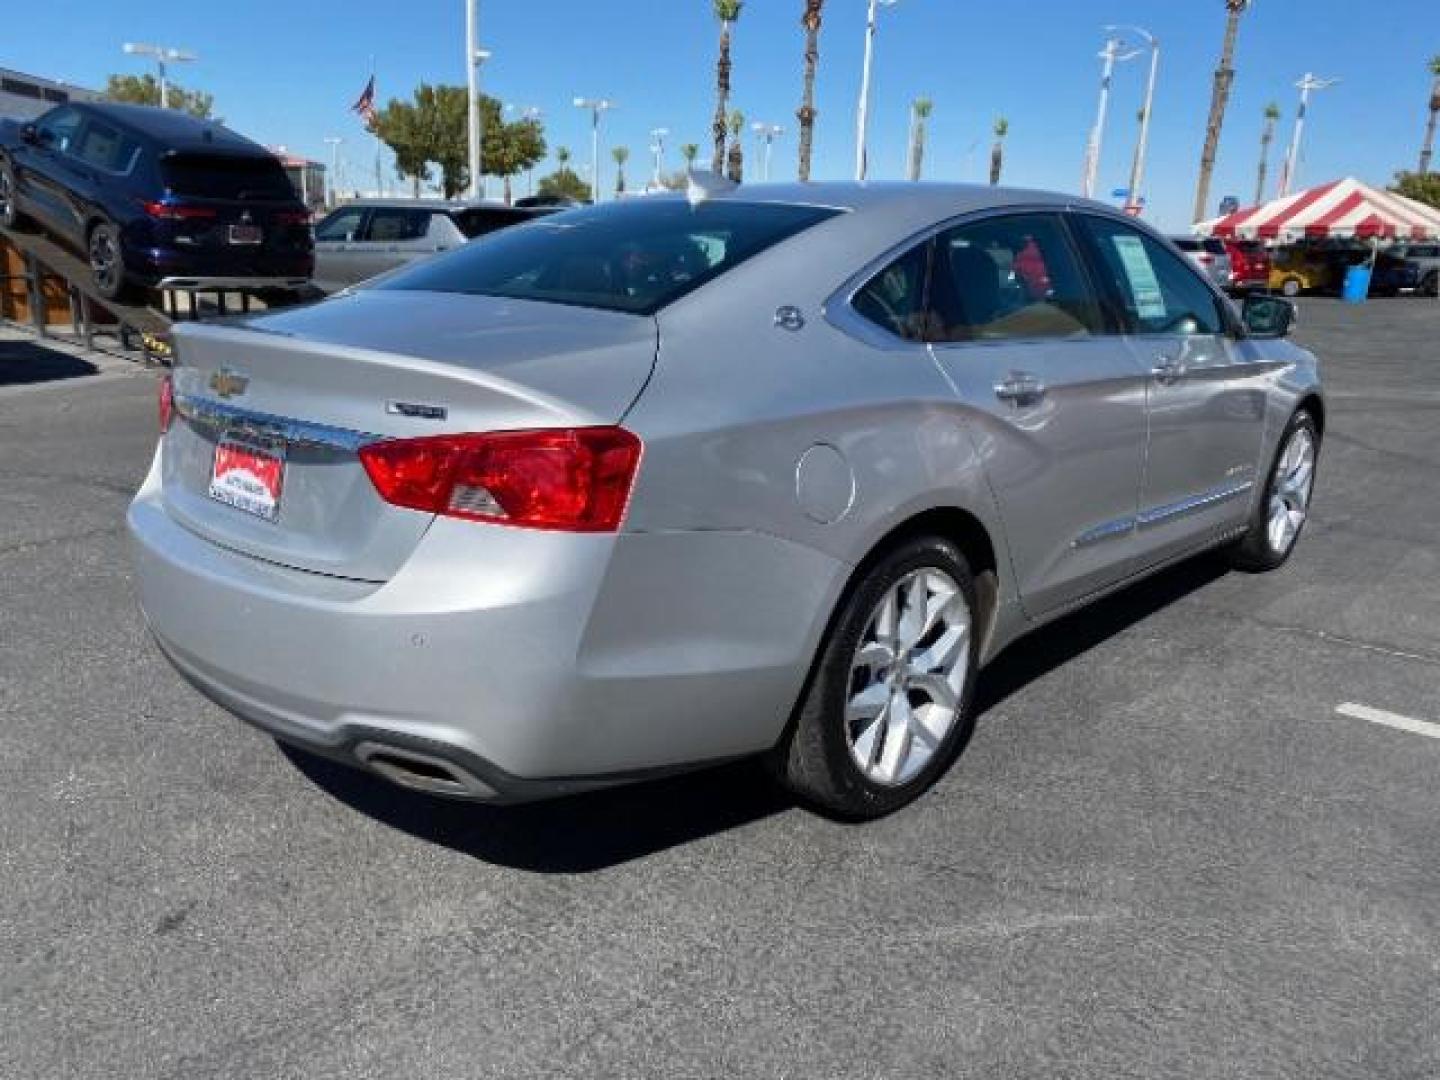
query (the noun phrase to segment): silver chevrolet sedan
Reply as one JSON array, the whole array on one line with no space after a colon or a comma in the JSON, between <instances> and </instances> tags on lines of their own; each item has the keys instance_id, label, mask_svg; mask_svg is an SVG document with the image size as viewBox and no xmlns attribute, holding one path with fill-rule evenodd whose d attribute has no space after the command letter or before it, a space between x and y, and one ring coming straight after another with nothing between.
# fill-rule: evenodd
<instances>
[{"instance_id":1,"label":"silver chevrolet sedan","mask_svg":"<svg viewBox=\"0 0 1440 1080\"><path fill-rule=\"evenodd\" d=\"M1220 547L1244 570L1274 569L1288 558L1306 521L1326 415L1314 356L1284 339L1294 312L1287 300L1256 296L1238 311L1157 233L1100 205L1036 192L960 186L803 185L656 198L565 212L420 263L335 299L233 323L180 325L173 378L162 386L160 447L129 513L142 605L160 649L200 692L274 736L426 792L502 803L584 790L748 755L764 755L780 779L811 805L840 817L869 818L895 810L934 784L969 740L976 672L1030 630L1178 560Z\"/></svg>"}]
</instances>

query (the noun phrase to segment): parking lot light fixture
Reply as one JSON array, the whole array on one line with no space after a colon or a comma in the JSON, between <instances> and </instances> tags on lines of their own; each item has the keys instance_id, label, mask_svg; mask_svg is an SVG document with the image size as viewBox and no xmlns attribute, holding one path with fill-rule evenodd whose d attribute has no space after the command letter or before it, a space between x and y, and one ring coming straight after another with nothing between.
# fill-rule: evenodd
<instances>
[{"instance_id":1,"label":"parking lot light fixture","mask_svg":"<svg viewBox=\"0 0 1440 1080\"><path fill-rule=\"evenodd\" d=\"M592 188L591 193L593 202L598 203L601 198L599 179L600 127L602 114L616 107L615 103L603 98L591 99L577 96L573 100L574 107L591 112L592 122L592 157L591 168Z\"/></svg>"},{"instance_id":2,"label":"parking lot light fixture","mask_svg":"<svg viewBox=\"0 0 1440 1080\"><path fill-rule=\"evenodd\" d=\"M339 147L344 141L342 137L334 136L328 136L322 140L331 147L331 166L329 180L329 189L327 205L332 208L338 203L339 180Z\"/></svg>"},{"instance_id":3,"label":"parking lot light fixture","mask_svg":"<svg viewBox=\"0 0 1440 1080\"><path fill-rule=\"evenodd\" d=\"M1307 72L1295 85L1300 91L1300 102L1295 121L1291 144L1282 168L1278 196L1282 198L1289 194L1298 168L1301 140L1311 92L1328 88L1340 82L1339 78L1322 78Z\"/></svg>"},{"instance_id":4,"label":"parking lot light fixture","mask_svg":"<svg viewBox=\"0 0 1440 1080\"><path fill-rule=\"evenodd\" d=\"M167 63L194 62L199 59L198 55L191 52L170 47L141 43L127 43L121 47L126 54L152 57L157 63L160 94L160 107L169 108L168 93Z\"/></svg>"},{"instance_id":5,"label":"parking lot light fixture","mask_svg":"<svg viewBox=\"0 0 1440 1080\"><path fill-rule=\"evenodd\" d=\"M1143 40L1150 53L1150 64L1144 101L1142 108L1137 150L1132 167L1126 206L1133 207L1137 213L1142 204L1142 188L1148 145L1153 104L1157 80L1160 49L1158 40L1146 30L1137 26L1108 26L1104 28L1108 33L1129 32Z\"/></svg>"},{"instance_id":6,"label":"parking lot light fixture","mask_svg":"<svg viewBox=\"0 0 1440 1080\"><path fill-rule=\"evenodd\" d=\"M1124 44L1118 37L1110 36L1098 56L1102 59L1102 78L1096 119L1087 146L1082 182L1082 195L1087 198L1093 197L1098 171L1109 99L1115 65L1139 55L1139 50L1122 51Z\"/></svg>"},{"instance_id":7,"label":"parking lot light fixture","mask_svg":"<svg viewBox=\"0 0 1440 1080\"><path fill-rule=\"evenodd\" d=\"M663 181L665 141L669 134L669 129L662 127L657 127L650 132L652 141L651 148L654 158L654 168L653 185L657 190L663 186Z\"/></svg>"},{"instance_id":8,"label":"parking lot light fixture","mask_svg":"<svg viewBox=\"0 0 1440 1080\"><path fill-rule=\"evenodd\" d=\"M784 134L784 129L778 125L761 122L755 122L752 126L752 130L756 135L763 153L762 180L770 181L771 171L771 163L774 140Z\"/></svg>"}]
</instances>

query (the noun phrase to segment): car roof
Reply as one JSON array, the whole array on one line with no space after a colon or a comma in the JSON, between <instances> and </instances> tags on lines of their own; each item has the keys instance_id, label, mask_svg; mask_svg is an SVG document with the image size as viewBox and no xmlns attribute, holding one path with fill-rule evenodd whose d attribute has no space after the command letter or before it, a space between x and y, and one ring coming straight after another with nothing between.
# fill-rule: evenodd
<instances>
[{"instance_id":1,"label":"car roof","mask_svg":"<svg viewBox=\"0 0 1440 1080\"><path fill-rule=\"evenodd\" d=\"M269 157L275 156L262 146L232 131L216 121L197 118L181 111L150 106L104 102L98 103L77 103L71 106L81 113L99 118L163 144L166 149L178 151L249 155Z\"/></svg>"},{"instance_id":2,"label":"car roof","mask_svg":"<svg viewBox=\"0 0 1440 1080\"><path fill-rule=\"evenodd\" d=\"M485 201L450 201L439 199L393 197L389 198L364 198L348 200L339 204L335 209L362 208L372 208L421 209L434 211L455 212L478 210L509 212L522 216L528 216L538 209L554 209L549 207L537 208L508 206L504 203Z\"/></svg>"},{"instance_id":3,"label":"car roof","mask_svg":"<svg viewBox=\"0 0 1440 1080\"><path fill-rule=\"evenodd\" d=\"M931 211L941 216L1016 205L1065 207L1082 205L1109 211L1109 207L1073 196L1048 191L961 183L851 182L748 184L707 195L712 199L730 199L746 202L820 206L855 212L903 207L923 214ZM682 199L687 197L683 191L652 194L646 199Z\"/></svg>"}]
</instances>

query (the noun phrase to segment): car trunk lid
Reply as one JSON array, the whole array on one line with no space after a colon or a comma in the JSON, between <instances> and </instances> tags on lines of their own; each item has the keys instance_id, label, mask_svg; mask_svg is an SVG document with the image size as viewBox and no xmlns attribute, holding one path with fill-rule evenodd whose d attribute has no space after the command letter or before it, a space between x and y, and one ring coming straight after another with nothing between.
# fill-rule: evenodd
<instances>
[{"instance_id":1,"label":"car trunk lid","mask_svg":"<svg viewBox=\"0 0 1440 1080\"><path fill-rule=\"evenodd\" d=\"M174 376L176 419L164 440L164 498L171 517L213 542L281 565L353 579L382 582L394 574L422 537L434 516L384 503L359 461L358 449L371 440L457 433L613 424L622 419L650 376L658 347L655 321L649 317L482 296L363 290L322 303L230 324L182 324L176 328L178 364ZM228 492L216 471L238 454L243 459L240 480L252 486L265 467L279 470L276 512Z\"/></svg>"}]
</instances>

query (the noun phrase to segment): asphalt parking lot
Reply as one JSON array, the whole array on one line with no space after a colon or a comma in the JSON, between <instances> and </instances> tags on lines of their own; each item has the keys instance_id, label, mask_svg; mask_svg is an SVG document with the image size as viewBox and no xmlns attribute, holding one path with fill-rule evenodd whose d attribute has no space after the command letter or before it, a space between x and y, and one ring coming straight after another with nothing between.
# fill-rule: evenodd
<instances>
[{"instance_id":1,"label":"asphalt parking lot","mask_svg":"<svg viewBox=\"0 0 1440 1080\"><path fill-rule=\"evenodd\" d=\"M968 752L929 797L876 825L841 826L789 805L747 764L627 790L508 811L435 802L282 750L184 687L146 640L134 600L121 516L154 445L154 376L127 363L88 364L0 335L0 1076L20 1078L663 1077L1433 1078L1440 1075L1440 742L1440 629L1440 304L1402 298L1358 307L1307 300L1298 337L1324 356L1331 411L1313 518L1295 560L1272 576L1243 576L1208 558L1171 571L1014 646L983 677L980 725ZM1421 722L1405 730L1374 721L1387 715Z\"/></svg>"}]
</instances>

